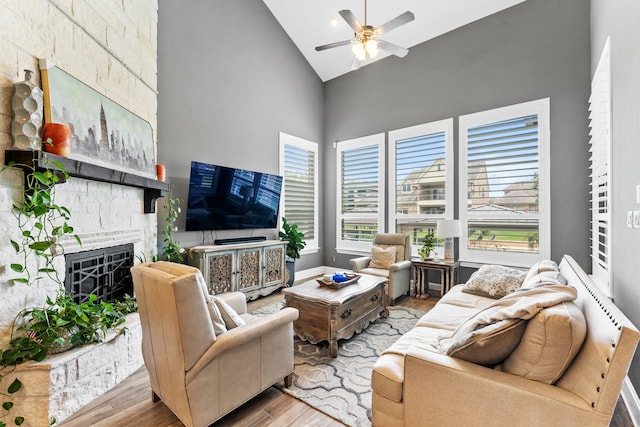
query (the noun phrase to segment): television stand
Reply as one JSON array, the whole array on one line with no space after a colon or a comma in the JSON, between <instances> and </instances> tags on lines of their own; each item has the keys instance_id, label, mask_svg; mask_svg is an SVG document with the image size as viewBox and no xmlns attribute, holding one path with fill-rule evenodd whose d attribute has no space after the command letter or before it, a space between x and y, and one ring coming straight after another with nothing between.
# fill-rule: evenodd
<instances>
[{"instance_id":1,"label":"television stand","mask_svg":"<svg viewBox=\"0 0 640 427\"><path fill-rule=\"evenodd\" d=\"M266 240L266 236L258 236L256 237L242 237L236 238L216 239L214 242L215 245L226 245L242 243L258 242Z\"/></svg>"},{"instance_id":2,"label":"television stand","mask_svg":"<svg viewBox=\"0 0 640 427\"><path fill-rule=\"evenodd\" d=\"M265 296L280 288L285 287L288 280L285 264L285 254L287 242L278 240L263 240L235 244L199 246L191 248L188 252L188 263L200 269L206 282L210 294L217 294L225 292L239 291L244 293L248 299L252 300L260 296Z\"/></svg>"}]
</instances>

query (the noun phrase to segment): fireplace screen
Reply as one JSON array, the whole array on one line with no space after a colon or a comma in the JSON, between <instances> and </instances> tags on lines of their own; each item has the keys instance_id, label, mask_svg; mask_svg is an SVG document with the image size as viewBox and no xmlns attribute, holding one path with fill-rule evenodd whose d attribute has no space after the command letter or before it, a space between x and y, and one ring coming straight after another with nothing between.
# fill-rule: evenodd
<instances>
[{"instance_id":1,"label":"fireplace screen","mask_svg":"<svg viewBox=\"0 0 640 427\"><path fill-rule=\"evenodd\" d=\"M133 297L133 285L129 268L133 266L134 248L133 244L126 244L108 248L87 251L65 255L66 270L65 281L65 287L68 293L73 296L76 302L80 303L88 301L90 294L94 294L98 297L98 301L113 302L124 298L125 293Z\"/></svg>"}]
</instances>

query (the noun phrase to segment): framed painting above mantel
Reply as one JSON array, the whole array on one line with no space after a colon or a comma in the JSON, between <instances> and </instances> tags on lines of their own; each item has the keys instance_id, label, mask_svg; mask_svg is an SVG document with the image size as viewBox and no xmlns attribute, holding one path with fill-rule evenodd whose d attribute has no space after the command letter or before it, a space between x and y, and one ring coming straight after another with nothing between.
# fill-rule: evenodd
<instances>
[{"instance_id":1,"label":"framed painting above mantel","mask_svg":"<svg viewBox=\"0 0 640 427\"><path fill-rule=\"evenodd\" d=\"M40 67L44 96L44 110L45 122L66 124L72 132L72 146L69 158L139 175L152 178L156 176L156 161L152 128L150 123L131 112L46 60L40 59Z\"/></svg>"}]
</instances>

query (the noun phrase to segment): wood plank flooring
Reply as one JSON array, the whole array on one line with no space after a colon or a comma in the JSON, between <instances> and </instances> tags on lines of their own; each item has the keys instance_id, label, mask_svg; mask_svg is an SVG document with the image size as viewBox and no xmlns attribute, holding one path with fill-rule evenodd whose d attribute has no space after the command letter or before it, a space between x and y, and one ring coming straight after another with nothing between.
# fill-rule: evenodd
<instances>
[{"instance_id":1,"label":"wood plank flooring","mask_svg":"<svg viewBox=\"0 0 640 427\"><path fill-rule=\"evenodd\" d=\"M147 370L143 367L113 389L94 401L60 424L61 427L86 427L93 426L108 427L180 427L184 426L162 402L152 402L150 385ZM293 426L333 427L344 425L305 403L282 392L277 385L268 389L247 403L215 423L214 427L252 427L275 426L282 427ZM423 300L407 297L401 297L396 301L396 305L426 310L431 308L437 301L436 297ZM620 398L611 427L634 427ZM271 295L248 303L250 311L283 300L282 296L278 291Z\"/></svg>"}]
</instances>

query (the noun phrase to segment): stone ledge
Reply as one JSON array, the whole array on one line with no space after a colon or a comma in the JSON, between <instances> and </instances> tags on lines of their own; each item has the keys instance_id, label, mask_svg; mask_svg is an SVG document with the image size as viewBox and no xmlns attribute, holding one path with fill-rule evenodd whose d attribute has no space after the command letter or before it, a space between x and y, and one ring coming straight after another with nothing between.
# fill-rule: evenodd
<instances>
[{"instance_id":1,"label":"stone ledge","mask_svg":"<svg viewBox=\"0 0 640 427\"><path fill-rule=\"evenodd\" d=\"M3 383L8 385L17 377L23 384L22 389L13 396L15 406L11 412L11 417L19 415L25 417L25 426L47 426L52 417L61 422L96 398L107 392L141 367L144 363L141 351L142 332L138 313L127 315L126 333L118 335L113 332L109 333L103 343L85 345L60 354L48 357L43 362L30 362L17 366L15 371L3 378Z\"/></svg>"}]
</instances>

